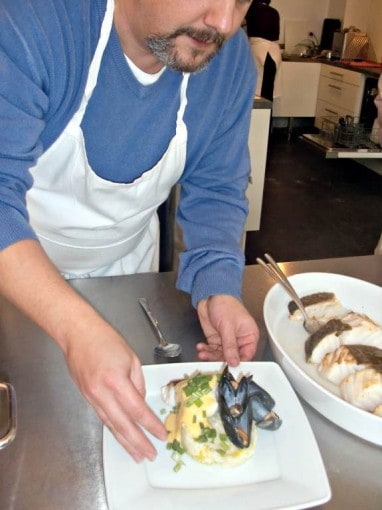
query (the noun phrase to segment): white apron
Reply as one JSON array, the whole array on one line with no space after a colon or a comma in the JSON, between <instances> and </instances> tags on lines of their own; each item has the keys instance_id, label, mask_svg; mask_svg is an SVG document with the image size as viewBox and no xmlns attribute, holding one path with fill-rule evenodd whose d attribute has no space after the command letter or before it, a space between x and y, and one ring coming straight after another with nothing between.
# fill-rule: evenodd
<instances>
[{"instance_id":1,"label":"white apron","mask_svg":"<svg viewBox=\"0 0 382 510\"><path fill-rule=\"evenodd\" d=\"M282 59L281 52L278 42L271 41L258 37L250 37L249 40L252 52L256 65L258 73L256 91L256 95L260 96L262 87L264 66L265 60L268 52L274 61L276 66L276 72L273 96L275 98L281 96L281 88L280 67Z\"/></svg>"},{"instance_id":2,"label":"white apron","mask_svg":"<svg viewBox=\"0 0 382 510\"><path fill-rule=\"evenodd\" d=\"M31 171L35 183L27 194L27 205L31 224L48 256L65 277L107 276L157 270L159 261L159 227L156 211L159 205L165 201L184 169L186 158L187 130L183 117L187 102L186 92L189 74L184 74L180 90L180 107L177 115L176 132L161 160L157 164L131 183L116 183L102 179L93 171L88 162L83 134L80 125L89 100L96 85L102 56L108 40L113 22L114 0L108 0L105 17L102 25L100 38L89 71L88 79L80 107L56 142L40 157Z\"/></svg>"}]
</instances>

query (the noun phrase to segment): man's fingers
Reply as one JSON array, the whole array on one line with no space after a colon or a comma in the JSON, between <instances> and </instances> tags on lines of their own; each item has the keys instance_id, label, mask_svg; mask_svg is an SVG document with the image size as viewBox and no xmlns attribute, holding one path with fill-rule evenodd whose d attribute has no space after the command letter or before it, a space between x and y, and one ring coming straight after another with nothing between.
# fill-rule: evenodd
<instances>
[{"instance_id":1,"label":"man's fingers","mask_svg":"<svg viewBox=\"0 0 382 510\"><path fill-rule=\"evenodd\" d=\"M102 399L93 405L97 413L101 419L109 428L117 439L134 458L138 462L144 458L152 460L156 457L157 452L153 445L144 432L146 431L161 440L166 440L167 434L163 423L149 407L138 390L130 382L118 390L106 395L106 400Z\"/></svg>"}]
</instances>

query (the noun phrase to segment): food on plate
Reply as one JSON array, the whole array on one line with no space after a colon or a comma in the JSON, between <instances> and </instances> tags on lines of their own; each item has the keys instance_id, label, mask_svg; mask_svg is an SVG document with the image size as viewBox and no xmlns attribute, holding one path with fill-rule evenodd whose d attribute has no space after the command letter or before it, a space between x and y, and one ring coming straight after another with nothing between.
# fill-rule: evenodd
<instances>
[{"instance_id":1,"label":"food on plate","mask_svg":"<svg viewBox=\"0 0 382 510\"><path fill-rule=\"evenodd\" d=\"M319 374L335 384L339 384L346 377L356 372L364 369L374 364L382 364L382 350L368 345L342 345L333 352L330 352L325 355L318 367Z\"/></svg>"},{"instance_id":2,"label":"food on plate","mask_svg":"<svg viewBox=\"0 0 382 510\"><path fill-rule=\"evenodd\" d=\"M347 402L382 417L382 327L366 315L345 309L334 293L326 292L318 292L301 298L309 316L316 318L322 323L320 329L308 337L305 342L305 360L309 363L316 365L319 375L338 386L340 396ZM293 320L303 320L302 314L297 310L294 302L289 302L288 306L289 318Z\"/></svg>"},{"instance_id":3,"label":"food on plate","mask_svg":"<svg viewBox=\"0 0 382 510\"><path fill-rule=\"evenodd\" d=\"M361 344L378 347L378 348L382 349L382 327L374 322L374 321L364 314L359 314L352 311L341 318L343 322L351 326L350 330L342 335L342 343L347 345L354 344Z\"/></svg>"},{"instance_id":4,"label":"food on plate","mask_svg":"<svg viewBox=\"0 0 382 510\"><path fill-rule=\"evenodd\" d=\"M343 398L347 401L358 407L367 411L373 412L378 406L382 404L382 364L380 365L376 365L357 372L346 377L340 384L340 391Z\"/></svg>"},{"instance_id":5,"label":"food on plate","mask_svg":"<svg viewBox=\"0 0 382 510\"><path fill-rule=\"evenodd\" d=\"M309 317L325 322L332 318L341 315L343 312L342 305L333 292L318 292L307 295L300 298ZM290 301L288 304L289 318L293 320L303 321L303 317L301 312L294 301Z\"/></svg>"},{"instance_id":6,"label":"food on plate","mask_svg":"<svg viewBox=\"0 0 382 510\"><path fill-rule=\"evenodd\" d=\"M340 346L341 342L340 337L342 332L351 329L351 326L338 319L331 319L317 331L309 336L305 343L305 351L306 361L310 363L320 363L326 354L332 352Z\"/></svg>"},{"instance_id":7,"label":"food on plate","mask_svg":"<svg viewBox=\"0 0 382 510\"><path fill-rule=\"evenodd\" d=\"M204 464L217 464L227 467L235 466L241 464L253 456L256 444L258 427L274 431L281 426L281 420L273 410L275 402L267 392L253 381L252 376L243 376L237 381L226 366L222 372L203 373L199 371L180 380L170 382L162 388L162 399L173 407L165 419L165 425L168 432L167 448L172 452L176 472L183 464L183 454L187 454L195 460Z\"/></svg>"}]
</instances>

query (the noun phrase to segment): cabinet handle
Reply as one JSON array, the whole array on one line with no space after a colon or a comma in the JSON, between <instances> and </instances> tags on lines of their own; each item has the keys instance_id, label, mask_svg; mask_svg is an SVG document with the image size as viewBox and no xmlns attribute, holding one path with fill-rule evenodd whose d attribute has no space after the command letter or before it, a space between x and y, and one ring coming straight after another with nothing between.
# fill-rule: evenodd
<instances>
[{"instance_id":1,"label":"cabinet handle","mask_svg":"<svg viewBox=\"0 0 382 510\"><path fill-rule=\"evenodd\" d=\"M328 84L328 87L332 88L336 90L341 91L343 90L342 87L340 87L330 84Z\"/></svg>"},{"instance_id":2,"label":"cabinet handle","mask_svg":"<svg viewBox=\"0 0 382 510\"><path fill-rule=\"evenodd\" d=\"M7 404L7 410L9 414L7 417L8 425L6 433L0 439L0 450L4 448L13 441L16 435L17 422L16 401L16 394L14 388L11 384L4 382L0 382L0 391L5 392L5 397Z\"/></svg>"},{"instance_id":3,"label":"cabinet handle","mask_svg":"<svg viewBox=\"0 0 382 510\"><path fill-rule=\"evenodd\" d=\"M337 114L339 113L332 110L325 108L325 112L335 115L339 115Z\"/></svg>"},{"instance_id":4,"label":"cabinet handle","mask_svg":"<svg viewBox=\"0 0 382 510\"><path fill-rule=\"evenodd\" d=\"M345 76L341 73L330 71L329 74L343 78Z\"/></svg>"}]
</instances>

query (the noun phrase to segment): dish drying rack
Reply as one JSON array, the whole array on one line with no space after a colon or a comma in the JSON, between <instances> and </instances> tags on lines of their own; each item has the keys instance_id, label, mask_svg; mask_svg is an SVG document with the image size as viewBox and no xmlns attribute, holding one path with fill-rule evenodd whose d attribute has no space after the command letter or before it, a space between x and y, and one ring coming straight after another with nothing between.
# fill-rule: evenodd
<instances>
[{"instance_id":1,"label":"dish drying rack","mask_svg":"<svg viewBox=\"0 0 382 510\"><path fill-rule=\"evenodd\" d=\"M322 117L320 123L320 136L340 147L353 148L364 148L369 150L382 151L382 147L378 144L378 128L369 127L360 119L349 116L336 116L334 117Z\"/></svg>"}]
</instances>

